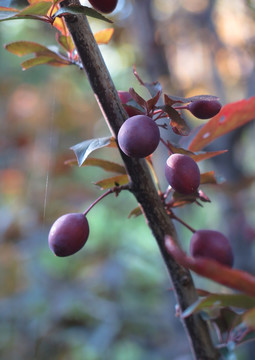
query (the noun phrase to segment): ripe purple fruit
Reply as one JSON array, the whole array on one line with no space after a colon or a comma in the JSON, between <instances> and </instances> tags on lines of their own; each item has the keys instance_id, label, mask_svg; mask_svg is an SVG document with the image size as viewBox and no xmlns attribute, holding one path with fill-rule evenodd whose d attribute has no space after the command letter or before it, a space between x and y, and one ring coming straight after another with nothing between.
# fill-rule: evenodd
<instances>
[{"instance_id":1,"label":"ripe purple fruit","mask_svg":"<svg viewBox=\"0 0 255 360\"><path fill-rule=\"evenodd\" d=\"M110 13L116 8L118 0L89 0L89 1L94 8L99 11L103 13Z\"/></svg>"},{"instance_id":2,"label":"ripe purple fruit","mask_svg":"<svg viewBox=\"0 0 255 360\"><path fill-rule=\"evenodd\" d=\"M216 100L197 100L187 105L187 109L196 117L200 119L206 119L210 118L214 116L220 111L222 106L220 102Z\"/></svg>"},{"instance_id":3,"label":"ripe purple fruit","mask_svg":"<svg viewBox=\"0 0 255 360\"><path fill-rule=\"evenodd\" d=\"M171 187L176 191L183 194L191 194L195 192L198 188L200 184L200 173L199 168L196 162L190 157L186 155L180 154L173 154L169 156L166 162L165 169L165 175L168 182Z\"/></svg>"},{"instance_id":4,"label":"ripe purple fruit","mask_svg":"<svg viewBox=\"0 0 255 360\"><path fill-rule=\"evenodd\" d=\"M51 250L56 256L63 257L71 255L79 251L85 244L89 235L89 225L87 219L83 214L79 213L70 213L62 216L55 221L51 228L49 233L48 240L49 246Z\"/></svg>"},{"instance_id":5,"label":"ripe purple fruit","mask_svg":"<svg viewBox=\"0 0 255 360\"><path fill-rule=\"evenodd\" d=\"M231 267L233 266L233 253L232 248L229 241L227 237L221 233L217 231L211 230L198 230L192 235L190 245L190 252L193 257L202 257L212 259L224 265Z\"/></svg>"},{"instance_id":6,"label":"ripe purple fruit","mask_svg":"<svg viewBox=\"0 0 255 360\"><path fill-rule=\"evenodd\" d=\"M156 123L149 117L145 115L137 115L129 118L124 122L119 131L118 136L118 142L121 149L125 154L131 157L139 158L143 158L148 156L154 152L158 145L160 140L160 134L159 129Z\"/></svg>"}]
</instances>

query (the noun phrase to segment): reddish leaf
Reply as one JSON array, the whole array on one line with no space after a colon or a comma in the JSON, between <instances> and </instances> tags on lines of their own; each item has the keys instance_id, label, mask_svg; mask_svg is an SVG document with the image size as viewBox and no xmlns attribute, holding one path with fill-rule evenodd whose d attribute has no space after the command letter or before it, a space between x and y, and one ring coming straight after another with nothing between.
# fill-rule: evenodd
<instances>
[{"instance_id":1,"label":"reddish leaf","mask_svg":"<svg viewBox=\"0 0 255 360\"><path fill-rule=\"evenodd\" d=\"M218 183L216 178L215 175L214 171L209 171L211 172L208 172L201 174L200 178L200 182L201 186L203 184L216 184Z\"/></svg>"},{"instance_id":2,"label":"reddish leaf","mask_svg":"<svg viewBox=\"0 0 255 360\"><path fill-rule=\"evenodd\" d=\"M101 45L102 44L108 44L112 37L114 32L114 29L112 28L107 28L109 29L105 29L94 34L95 39L97 43L97 44Z\"/></svg>"},{"instance_id":3,"label":"reddish leaf","mask_svg":"<svg viewBox=\"0 0 255 360\"><path fill-rule=\"evenodd\" d=\"M115 186L119 186L128 184L129 183L129 179L128 175L120 175L105 179L104 179L94 183L96 185L102 190L109 189Z\"/></svg>"},{"instance_id":4,"label":"reddish leaf","mask_svg":"<svg viewBox=\"0 0 255 360\"><path fill-rule=\"evenodd\" d=\"M203 126L201 128L196 135L189 146L189 150L193 151L197 151L203 148L211 142L217 138L247 123L255 118L255 96L246 100L246 99L225 105L217 115L210 120Z\"/></svg>"},{"instance_id":5,"label":"reddish leaf","mask_svg":"<svg viewBox=\"0 0 255 360\"><path fill-rule=\"evenodd\" d=\"M178 263L204 277L208 278L212 280L228 287L245 293L251 296L255 297L255 277L249 273L239 270L230 268L210 259L200 258L194 258L186 255L184 251L179 247L169 235L165 235L165 245L166 249L173 257Z\"/></svg>"},{"instance_id":6,"label":"reddish leaf","mask_svg":"<svg viewBox=\"0 0 255 360\"><path fill-rule=\"evenodd\" d=\"M147 101L147 105L148 111L150 111L154 108L158 101L161 95L161 91L159 91L155 96Z\"/></svg>"},{"instance_id":7,"label":"reddish leaf","mask_svg":"<svg viewBox=\"0 0 255 360\"><path fill-rule=\"evenodd\" d=\"M190 131L189 127L181 116L174 108L167 104L161 107L160 107L163 111L167 113L170 119L170 124L174 132L179 135L185 136L189 135Z\"/></svg>"},{"instance_id":8,"label":"reddish leaf","mask_svg":"<svg viewBox=\"0 0 255 360\"><path fill-rule=\"evenodd\" d=\"M130 87L129 92L131 96L135 101L138 105L139 104L142 108L147 109L147 103L132 87L131 89Z\"/></svg>"},{"instance_id":9,"label":"reddish leaf","mask_svg":"<svg viewBox=\"0 0 255 360\"><path fill-rule=\"evenodd\" d=\"M167 144L168 147L171 153L177 153L187 155L191 157L197 162L211 158L222 154L228 151L229 150L222 150L218 151L206 152L194 153L190 151L183 148L177 147L168 141Z\"/></svg>"}]
</instances>

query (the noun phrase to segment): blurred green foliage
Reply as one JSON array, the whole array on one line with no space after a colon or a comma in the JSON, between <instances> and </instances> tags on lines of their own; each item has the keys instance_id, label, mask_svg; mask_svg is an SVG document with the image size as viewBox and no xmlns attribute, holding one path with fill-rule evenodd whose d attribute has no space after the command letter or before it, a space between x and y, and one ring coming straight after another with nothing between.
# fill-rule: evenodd
<instances>
[{"instance_id":1,"label":"blurred green foliage","mask_svg":"<svg viewBox=\"0 0 255 360\"><path fill-rule=\"evenodd\" d=\"M189 345L179 320L175 318L175 302L170 283L157 246L142 217L127 219L129 212L137 205L131 195L123 192L116 199L111 195L98 204L88 215L91 233L85 248L71 258L55 258L48 248L47 241L48 230L56 218L65 213L83 211L102 193L92 183L110 175L92 167L81 168L64 165L64 161L75 157L69 148L82 140L110 135L82 70L74 67L55 68L42 66L22 72L20 65L21 59L5 51L2 45L18 40L36 41L45 45L55 45L55 30L40 22L19 20L0 24L0 119L1 123L0 146L0 196L1 200L0 245L0 357L4 359L101 360L159 360L167 358L178 360L191 360ZM225 103L254 94L254 13L244 1L216 1L210 14L211 1L183 1L156 0L152 3L156 42L163 46L170 72L159 79L170 93L188 96L206 93L218 94ZM124 91L133 86L141 95L145 95L132 74L133 62L144 79L150 78L142 54L146 52L134 34L138 31L133 22L136 1L122 0L113 16L115 33L110 45L100 47L117 88ZM224 192L235 201L239 210L231 221L250 232L245 245L252 255L254 235L254 184L247 188L236 185L239 190L206 188L206 192L213 201L202 209L192 205L178 211L183 219L196 228L214 228L228 232L230 222L225 219L228 200L223 199ZM245 177L253 168L253 144L254 126L250 125L249 129L243 132L237 147L232 148L237 163L243 166ZM113 148L97 151L96 156L120 162L119 156ZM212 292L220 287L202 279L196 279L198 287L209 288ZM189 230L177 227L184 246L188 250ZM160 152L156 156L156 166L163 175L162 160L168 155ZM90 19L92 30L97 31L109 25ZM238 360L249 359L248 350L243 346L238 353ZM211 170L214 165L209 161L200 165L202 170ZM192 126L202 124L197 119L188 118ZM6 1L3 5L8 6L10 2ZM240 154L245 154L246 162Z\"/></svg>"}]
</instances>

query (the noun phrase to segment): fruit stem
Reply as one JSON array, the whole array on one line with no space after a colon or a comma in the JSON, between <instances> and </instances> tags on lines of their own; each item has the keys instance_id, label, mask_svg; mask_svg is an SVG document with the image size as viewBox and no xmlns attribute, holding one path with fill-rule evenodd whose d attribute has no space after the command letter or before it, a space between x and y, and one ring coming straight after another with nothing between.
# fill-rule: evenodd
<instances>
[{"instance_id":1,"label":"fruit stem","mask_svg":"<svg viewBox=\"0 0 255 360\"><path fill-rule=\"evenodd\" d=\"M173 153L170 149L167 143L167 142L164 141L163 138L160 138L160 140L163 144L164 145L165 145L168 150L170 154L174 154Z\"/></svg>"},{"instance_id":2,"label":"fruit stem","mask_svg":"<svg viewBox=\"0 0 255 360\"><path fill-rule=\"evenodd\" d=\"M103 194L96 199L85 211L83 214L85 217L91 209L99 202L104 198L110 194L114 192L117 197L121 190L129 190L130 188L129 184L126 185L119 186L115 186L115 187L109 189Z\"/></svg>"},{"instance_id":3,"label":"fruit stem","mask_svg":"<svg viewBox=\"0 0 255 360\"><path fill-rule=\"evenodd\" d=\"M173 106L173 107L175 110L188 109L188 105L183 105L179 106Z\"/></svg>"},{"instance_id":4,"label":"fruit stem","mask_svg":"<svg viewBox=\"0 0 255 360\"><path fill-rule=\"evenodd\" d=\"M147 163L150 169L155 182L157 188L159 193L161 193L160 185L159 180L156 173L152 163L151 157L150 156L146 158Z\"/></svg>"},{"instance_id":5,"label":"fruit stem","mask_svg":"<svg viewBox=\"0 0 255 360\"><path fill-rule=\"evenodd\" d=\"M187 228L188 228L193 234L196 230L189 225L176 215L171 211L171 218L176 220Z\"/></svg>"}]
</instances>

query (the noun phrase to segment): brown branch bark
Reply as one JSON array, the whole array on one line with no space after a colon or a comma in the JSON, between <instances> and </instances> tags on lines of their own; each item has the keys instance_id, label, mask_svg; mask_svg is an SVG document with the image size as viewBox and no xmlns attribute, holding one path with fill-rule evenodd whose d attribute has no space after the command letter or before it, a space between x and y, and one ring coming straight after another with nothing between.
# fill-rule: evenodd
<instances>
[{"instance_id":1,"label":"brown branch bark","mask_svg":"<svg viewBox=\"0 0 255 360\"><path fill-rule=\"evenodd\" d=\"M175 229L171 220L167 214L156 190L145 160L131 158L126 156L121 151L121 155L130 179L131 191L134 195L141 206L146 220L157 242L172 281L173 286L177 301L182 312L197 299L197 295L192 278L188 270L176 263L173 259L166 251L164 244L164 238L166 234L171 235L178 242ZM87 20L85 16L79 15L65 15L65 21L73 40L83 65L86 74L105 119L114 137L116 137L120 127L127 117L120 101L116 90L94 38ZM204 360L213 360L220 359L219 351L213 345L207 325L197 313L183 320L183 324L186 330L191 346L192 351L195 359ZM79 5L79 0L65 0L61 2L61 6L67 6L73 4Z\"/></svg>"}]
</instances>

